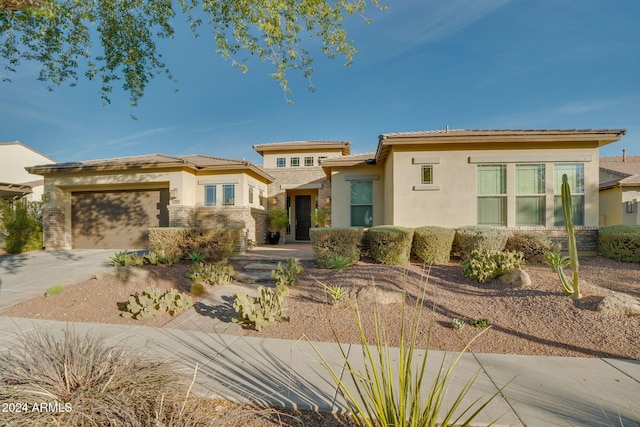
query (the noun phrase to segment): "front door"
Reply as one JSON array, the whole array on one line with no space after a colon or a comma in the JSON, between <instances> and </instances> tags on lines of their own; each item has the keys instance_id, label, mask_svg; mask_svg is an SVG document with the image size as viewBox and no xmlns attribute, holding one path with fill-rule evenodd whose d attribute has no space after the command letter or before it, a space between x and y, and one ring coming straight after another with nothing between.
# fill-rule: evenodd
<instances>
[{"instance_id":1,"label":"front door","mask_svg":"<svg viewBox=\"0 0 640 427\"><path fill-rule=\"evenodd\" d=\"M309 229L311 226L311 196L307 195L303 195L301 196L295 196L295 240L310 240L309 235Z\"/></svg>"}]
</instances>

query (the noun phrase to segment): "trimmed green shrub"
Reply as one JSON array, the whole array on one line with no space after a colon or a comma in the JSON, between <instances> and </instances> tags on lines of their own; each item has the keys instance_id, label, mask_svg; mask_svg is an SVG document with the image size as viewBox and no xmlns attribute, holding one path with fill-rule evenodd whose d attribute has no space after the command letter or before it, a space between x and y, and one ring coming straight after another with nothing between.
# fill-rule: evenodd
<instances>
[{"instance_id":1,"label":"trimmed green shrub","mask_svg":"<svg viewBox=\"0 0 640 427\"><path fill-rule=\"evenodd\" d=\"M521 267L526 263L522 253L514 251L482 251L474 250L467 259L462 262L462 274L481 283L485 283L499 276Z\"/></svg>"},{"instance_id":2,"label":"trimmed green shrub","mask_svg":"<svg viewBox=\"0 0 640 427\"><path fill-rule=\"evenodd\" d=\"M353 228L311 228L309 232L314 254L315 261L318 266L322 268L329 268L332 260L339 256L349 259L352 263L357 262L360 258L362 240L364 229L355 227Z\"/></svg>"},{"instance_id":3,"label":"trimmed green shrub","mask_svg":"<svg viewBox=\"0 0 640 427\"><path fill-rule=\"evenodd\" d=\"M377 226L369 229L368 231L370 255L374 260L383 264L398 265L409 263L413 238L414 231L410 228L395 226Z\"/></svg>"},{"instance_id":4,"label":"trimmed green shrub","mask_svg":"<svg viewBox=\"0 0 640 427\"><path fill-rule=\"evenodd\" d=\"M455 237L456 231L448 228L433 226L418 227L414 230L413 243L413 248L416 255L422 262L429 264L444 264L449 261L453 243Z\"/></svg>"},{"instance_id":5,"label":"trimmed green shrub","mask_svg":"<svg viewBox=\"0 0 640 427\"><path fill-rule=\"evenodd\" d=\"M561 245L550 238L542 234L521 232L510 232L505 246L505 250L522 252L527 263L532 264L545 264L545 254L549 252L559 252L561 248Z\"/></svg>"},{"instance_id":6,"label":"trimmed green shrub","mask_svg":"<svg viewBox=\"0 0 640 427\"><path fill-rule=\"evenodd\" d=\"M640 262L640 226L634 225L613 225L615 226L600 227L598 238L598 255L619 261L630 262Z\"/></svg>"},{"instance_id":7,"label":"trimmed green shrub","mask_svg":"<svg viewBox=\"0 0 640 427\"><path fill-rule=\"evenodd\" d=\"M472 251L502 251L505 247L508 237L508 232L505 228L489 226L481 226L464 226L457 229L454 241L453 250L463 259L468 258Z\"/></svg>"},{"instance_id":8,"label":"trimmed green shrub","mask_svg":"<svg viewBox=\"0 0 640 427\"><path fill-rule=\"evenodd\" d=\"M240 241L242 229L185 228L177 228L161 227L161 228L149 228L149 238L150 250L156 252L163 251L169 257L178 257L181 259L187 258L188 254L197 251L206 255L207 259L215 262L227 259L233 252L235 245Z\"/></svg>"}]
</instances>

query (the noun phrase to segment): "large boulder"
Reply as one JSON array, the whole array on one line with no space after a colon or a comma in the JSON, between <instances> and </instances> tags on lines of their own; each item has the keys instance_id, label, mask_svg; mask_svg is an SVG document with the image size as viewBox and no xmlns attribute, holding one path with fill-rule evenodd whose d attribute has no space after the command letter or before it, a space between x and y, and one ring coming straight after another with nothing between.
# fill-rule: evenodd
<instances>
[{"instance_id":1,"label":"large boulder","mask_svg":"<svg viewBox=\"0 0 640 427\"><path fill-rule=\"evenodd\" d=\"M149 271L141 268L128 266L125 267L119 266L100 270L96 274L96 279L100 281L118 281L124 283L142 282L147 280L149 276Z\"/></svg>"},{"instance_id":2,"label":"large boulder","mask_svg":"<svg viewBox=\"0 0 640 427\"><path fill-rule=\"evenodd\" d=\"M598 304L597 311L604 313L631 316L640 316L640 302L638 299L634 298L629 295L621 293L614 293L607 296Z\"/></svg>"},{"instance_id":3,"label":"large boulder","mask_svg":"<svg viewBox=\"0 0 640 427\"><path fill-rule=\"evenodd\" d=\"M360 289L357 293L357 299L363 303L370 303L384 305L399 303L403 302L403 291L383 289L373 286L368 286Z\"/></svg>"},{"instance_id":4,"label":"large boulder","mask_svg":"<svg viewBox=\"0 0 640 427\"><path fill-rule=\"evenodd\" d=\"M498 283L514 287L523 287L527 288L531 286L531 280L529 274L522 269L518 268L500 276L496 279Z\"/></svg>"}]
</instances>

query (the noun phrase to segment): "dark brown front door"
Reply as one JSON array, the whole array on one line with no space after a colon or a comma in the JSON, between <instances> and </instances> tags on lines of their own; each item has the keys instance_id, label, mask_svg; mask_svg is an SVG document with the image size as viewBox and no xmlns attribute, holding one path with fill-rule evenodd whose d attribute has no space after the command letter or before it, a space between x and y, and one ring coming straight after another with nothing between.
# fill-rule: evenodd
<instances>
[{"instance_id":1,"label":"dark brown front door","mask_svg":"<svg viewBox=\"0 0 640 427\"><path fill-rule=\"evenodd\" d=\"M296 221L295 232L295 240L309 240L309 229L311 226L311 196L305 195L307 196L295 196L295 217Z\"/></svg>"},{"instance_id":2,"label":"dark brown front door","mask_svg":"<svg viewBox=\"0 0 640 427\"><path fill-rule=\"evenodd\" d=\"M168 189L154 190L76 192L72 194L72 243L73 248L134 249L148 249L148 227L169 226L168 215L169 193Z\"/></svg>"}]
</instances>

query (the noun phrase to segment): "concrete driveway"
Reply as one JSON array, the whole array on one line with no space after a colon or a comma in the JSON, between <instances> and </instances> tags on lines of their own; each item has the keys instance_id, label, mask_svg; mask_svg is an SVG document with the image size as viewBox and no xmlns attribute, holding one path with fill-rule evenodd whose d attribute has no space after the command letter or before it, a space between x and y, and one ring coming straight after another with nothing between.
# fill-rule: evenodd
<instances>
[{"instance_id":1,"label":"concrete driveway","mask_svg":"<svg viewBox=\"0 0 640 427\"><path fill-rule=\"evenodd\" d=\"M66 251L43 251L4 256L0 257L0 308L4 308L42 293L49 287L55 284L66 284L89 278L96 271L110 265L108 258L114 254L115 250L70 250Z\"/></svg>"}]
</instances>

